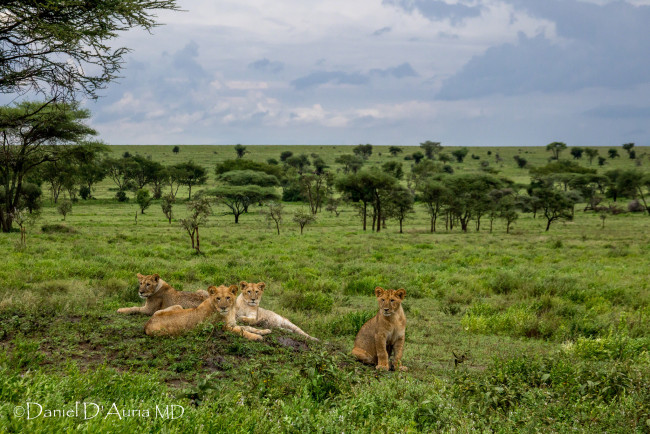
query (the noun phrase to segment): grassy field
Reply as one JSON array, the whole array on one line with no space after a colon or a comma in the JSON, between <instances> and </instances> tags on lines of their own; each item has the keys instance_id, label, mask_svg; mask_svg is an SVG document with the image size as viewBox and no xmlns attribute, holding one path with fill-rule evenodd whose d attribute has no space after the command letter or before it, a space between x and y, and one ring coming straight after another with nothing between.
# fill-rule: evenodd
<instances>
[{"instance_id":1,"label":"grassy field","mask_svg":"<svg viewBox=\"0 0 650 434\"><path fill-rule=\"evenodd\" d=\"M650 432L650 217L632 213L608 217L603 228L598 214L578 212L573 222L557 223L544 233L545 221L523 214L506 235L504 222L496 220L493 232L428 232L428 217L420 204L400 235L395 221L379 234L362 231L359 218L350 206L338 218L323 211L302 236L290 217L302 204L285 204L285 218L278 236L255 207L236 224L218 205L201 234L203 255L196 255L177 220L186 213L182 202L175 207L176 218L169 225L156 202L135 221L137 205L116 203L110 180L102 182L96 194L99 200L77 202L64 223L53 205L47 203L39 220L27 229L27 247L19 246L19 233L0 234L3 265L0 269L0 432L52 432L67 431L110 432L310 432L525 431ZM262 343L252 343L209 324L180 338L149 338L142 332L146 317L117 315L118 307L140 305L135 274L157 273L178 290L194 290L246 280L267 282L262 306L276 311L321 340L316 343L276 330ZM358 363L349 356L358 327L376 313L375 286L407 289L404 305L408 323L403 361L410 371L382 373ZM476 171L485 158L505 176L525 183L529 172L516 167L513 157L517 152L533 164L544 164L549 156L542 148L471 148L465 164L451 163L457 172ZM171 152L172 147L110 147L117 156L128 150L168 164L191 159L207 167L214 185L213 166L234 154L232 147L182 146L179 155ZM250 146L248 158L264 161L289 148L295 154L316 152L334 167L333 158L352 149L340 146L284 147ZM377 164L391 159L386 149L376 147L370 163ZM598 169L634 166L628 158L619 158ZM493 161L496 152L503 158L503 167ZM646 156L640 169L647 171L650 164ZM30 406L32 420L20 412ZM456 366L454 353L463 361Z\"/></svg>"}]
</instances>

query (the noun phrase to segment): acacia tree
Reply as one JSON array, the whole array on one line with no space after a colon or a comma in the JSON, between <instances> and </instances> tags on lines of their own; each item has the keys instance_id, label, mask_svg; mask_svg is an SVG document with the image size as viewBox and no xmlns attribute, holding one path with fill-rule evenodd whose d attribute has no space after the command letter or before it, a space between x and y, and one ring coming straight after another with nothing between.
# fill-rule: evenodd
<instances>
[{"instance_id":1,"label":"acacia tree","mask_svg":"<svg viewBox=\"0 0 650 434\"><path fill-rule=\"evenodd\" d=\"M359 169L363 166L364 162L363 158L357 155L349 154L343 154L335 159L335 163L343 165L343 171L345 174L352 173L357 173Z\"/></svg>"},{"instance_id":2,"label":"acacia tree","mask_svg":"<svg viewBox=\"0 0 650 434\"><path fill-rule=\"evenodd\" d=\"M215 195L218 201L230 209L230 213L234 215L236 225L239 220L239 216L243 214L251 203L259 203L271 200L278 200L279 198L274 189L267 187L261 187L256 185L240 186L225 185L218 187L209 193Z\"/></svg>"},{"instance_id":3,"label":"acacia tree","mask_svg":"<svg viewBox=\"0 0 650 434\"><path fill-rule=\"evenodd\" d=\"M389 218L393 218L399 222L399 234L403 233L403 222L408 216L414 212L413 207L414 199L412 194L406 187L398 185L388 193L386 200L384 215Z\"/></svg>"},{"instance_id":4,"label":"acacia tree","mask_svg":"<svg viewBox=\"0 0 650 434\"><path fill-rule=\"evenodd\" d=\"M403 152L402 148L401 148L397 146L390 146L389 149L389 154L390 152L391 156L396 157L398 154Z\"/></svg>"},{"instance_id":5,"label":"acacia tree","mask_svg":"<svg viewBox=\"0 0 650 434\"><path fill-rule=\"evenodd\" d=\"M237 158L243 158L245 154L249 152L249 151L246 150L246 147L240 144L236 144L234 148L237 156Z\"/></svg>"},{"instance_id":6,"label":"acacia tree","mask_svg":"<svg viewBox=\"0 0 650 434\"><path fill-rule=\"evenodd\" d=\"M0 26L0 93L26 93L32 91L39 92L46 96L47 102L30 106L28 114L33 115L48 103L74 100L78 95L96 98L98 90L102 89L111 81L118 77L129 49L125 47L114 47L111 42L123 32L133 28L140 28L148 31L157 25L155 11L163 9L178 10L175 0L123 0L118 2L111 0L84 1L80 0L65 1L7 0L2 3Z\"/></svg>"},{"instance_id":7,"label":"acacia tree","mask_svg":"<svg viewBox=\"0 0 650 434\"><path fill-rule=\"evenodd\" d=\"M4 200L0 207L0 223L3 232L10 232L13 223L12 211L18 207L23 185L28 175L43 163L58 160L68 145L80 142L88 136L97 133L83 122L90 117L89 112L78 108L77 104L58 103L45 106L38 102L22 102L10 107L0 107L0 180L4 188Z\"/></svg>"},{"instance_id":8,"label":"acacia tree","mask_svg":"<svg viewBox=\"0 0 650 434\"><path fill-rule=\"evenodd\" d=\"M424 150L424 155L429 159L434 159L434 155L440 152L442 148L441 144L440 142L426 141L422 143L420 143L420 147Z\"/></svg>"},{"instance_id":9,"label":"acacia tree","mask_svg":"<svg viewBox=\"0 0 650 434\"><path fill-rule=\"evenodd\" d=\"M560 142L552 142L546 146L547 151L551 151L552 153L552 159L557 160L559 160L559 155L561 151L565 150L567 147L566 143Z\"/></svg>"},{"instance_id":10,"label":"acacia tree","mask_svg":"<svg viewBox=\"0 0 650 434\"><path fill-rule=\"evenodd\" d=\"M449 192L443 183L430 179L418 185L417 190L420 194L419 199L425 206L430 217L430 232L432 233L436 231L436 222L437 218Z\"/></svg>"},{"instance_id":11,"label":"acacia tree","mask_svg":"<svg viewBox=\"0 0 650 434\"><path fill-rule=\"evenodd\" d=\"M543 211L544 215L547 220L546 231L550 230L551 222L562 219L567 220L572 220L573 216L572 209L575 204L566 193L554 190L553 188L547 187L545 188L534 189L534 194L537 199L538 198L540 207Z\"/></svg>"},{"instance_id":12,"label":"acacia tree","mask_svg":"<svg viewBox=\"0 0 650 434\"><path fill-rule=\"evenodd\" d=\"M599 154L598 150L593 148L585 148L584 153L585 151L585 153L589 159L589 162L590 166L593 162L593 159L597 157Z\"/></svg>"},{"instance_id":13,"label":"acacia tree","mask_svg":"<svg viewBox=\"0 0 650 434\"><path fill-rule=\"evenodd\" d=\"M207 180L207 176L205 168L196 164L191 161L179 164L174 166L177 170L176 174L177 176L176 182L182 185L186 185L189 189L189 194L188 199L191 199L191 194L192 186L205 184Z\"/></svg>"}]
</instances>

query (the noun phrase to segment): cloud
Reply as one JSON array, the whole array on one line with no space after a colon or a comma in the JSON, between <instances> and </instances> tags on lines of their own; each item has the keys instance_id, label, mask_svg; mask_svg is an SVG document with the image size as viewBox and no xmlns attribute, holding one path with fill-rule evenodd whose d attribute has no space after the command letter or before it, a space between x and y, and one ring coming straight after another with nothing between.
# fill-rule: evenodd
<instances>
[{"instance_id":1,"label":"cloud","mask_svg":"<svg viewBox=\"0 0 650 434\"><path fill-rule=\"evenodd\" d=\"M338 85L360 85L367 84L369 80L367 76L357 73L348 73L341 71L317 71L302 77L294 80L290 83L296 90L303 90L308 88L315 87L330 83Z\"/></svg>"},{"instance_id":2,"label":"cloud","mask_svg":"<svg viewBox=\"0 0 650 434\"><path fill-rule=\"evenodd\" d=\"M418 75L408 62L402 64L395 67L391 67L386 69L374 69L370 70L370 75L377 75L381 77L387 77L391 76L395 78L417 77Z\"/></svg>"},{"instance_id":3,"label":"cloud","mask_svg":"<svg viewBox=\"0 0 650 434\"><path fill-rule=\"evenodd\" d=\"M392 29L391 27L385 26L387 27L383 27L377 30L372 33L373 36L378 36L382 35L386 33L389 33Z\"/></svg>"},{"instance_id":4,"label":"cloud","mask_svg":"<svg viewBox=\"0 0 650 434\"><path fill-rule=\"evenodd\" d=\"M248 68L254 70L263 72L278 73L282 71L284 67L284 63L277 61L271 61L267 58L263 58L253 62L248 65Z\"/></svg>"},{"instance_id":5,"label":"cloud","mask_svg":"<svg viewBox=\"0 0 650 434\"><path fill-rule=\"evenodd\" d=\"M444 1L430 0L383 0L382 4L389 5L403 9L409 12L418 11L424 16L432 20L450 19L452 23L457 24L461 23L465 18L474 18L480 16L484 9L483 5L473 5L469 6L462 3L449 3Z\"/></svg>"},{"instance_id":6,"label":"cloud","mask_svg":"<svg viewBox=\"0 0 650 434\"><path fill-rule=\"evenodd\" d=\"M598 107L586 111L584 114L589 117L608 119L632 119L636 118L641 119L645 119L650 118L650 106L641 107L630 105L606 105Z\"/></svg>"},{"instance_id":7,"label":"cloud","mask_svg":"<svg viewBox=\"0 0 650 434\"><path fill-rule=\"evenodd\" d=\"M556 38L543 31L533 38L520 33L516 42L490 47L483 53L474 57L459 71L443 82L437 97L448 100L477 97L498 93L506 95L524 94L537 91L546 92L557 92L572 91L589 87L624 88L650 82L647 72L650 68L650 59L647 55L647 48L650 44L650 33L644 30L650 20L650 7L638 7L622 2L601 5L573 0L546 0L542 2L535 0L507 0L517 8L538 17L552 20L555 24Z\"/></svg>"}]
</instances>

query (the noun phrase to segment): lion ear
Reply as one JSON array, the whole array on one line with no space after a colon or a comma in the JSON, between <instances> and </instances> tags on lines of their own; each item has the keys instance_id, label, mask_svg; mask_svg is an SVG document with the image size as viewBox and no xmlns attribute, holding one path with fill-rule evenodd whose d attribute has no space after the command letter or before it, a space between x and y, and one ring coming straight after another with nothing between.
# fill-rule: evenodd
<instances>
[{"instance_id":1,"label":"lion ear","mask_svg":"<svg viewBox=\"0 0 650 434\"><path fill-rule=\"evenodd\" d=\"M229 287L229 291L234 295L237 295L239 289L237 285L232 285Z\"/></svg>"},{"instance_id":2,"label":"lion ear","mask_svg":"<svg viewBox=\"0 0 650 434\"><path fill-rule=\"evenodd\" d=\"M156 282L158 282L160 278L161 277L157 274L153 274L152 276Z\"/></svg>"},{"instance_id":3,"label":"lion ear","mask_svg":"<svg viewBox=\"0 0 650 434\"><path fill-rule=\"evenodd\" d=\"M403 300L405 297L406 293L405 289L401 288L397 290L396 289L395 295L401 300Z\"/></svg>"},{"instance_id":4,"label":"lion ear","mask_svg":"<svg viewBox=\"0 0 650 434\"><path fill-rule=\"evenodd\" d=\"M260 290L265 291L263 290L267 287L266 286L265 282L259 282L257 285L257 286Z\"/></svg>"},{"instance_id":5,"label":"lion ear","mask_svg":"<svg viewBox=\"0 0 650 434\"><path fill-rule=\"evenodd\" d=\"M139 273L137 273L137 278L139 281L143 281L142 280L145 276Z\"/></svg>"},{"instance_id":6,"label":"lion ear","mask_svg":"<svg viewBox=\"0 0 650 434\"><path fill-rule=\"evenodd\" d=\"M214 286L210 286L207 291L208 291L209 294L212 295L216 294L217 290L218 289Z\"/></svg>"},{"instance_id":7,"label":"lion ear","mask_svg":"<svg viewBox=\"0 0 650 434\"><path fill-rule=\"evenodd\" d=\"M375 295L376 297L380 297L383 293L384 291L384 289L378 286L375 289Z\"/></svg>"},{"instance_id":8,"label":"lion ear","mask_svg":"<svg viewBox=\"0 0 650 434\"><path fill-rule=\"evenodd\" d=\"M239 286L240 284L240 286L242 290L249 284L246 281L240 281Z\"/></svg>"}]
</instances>

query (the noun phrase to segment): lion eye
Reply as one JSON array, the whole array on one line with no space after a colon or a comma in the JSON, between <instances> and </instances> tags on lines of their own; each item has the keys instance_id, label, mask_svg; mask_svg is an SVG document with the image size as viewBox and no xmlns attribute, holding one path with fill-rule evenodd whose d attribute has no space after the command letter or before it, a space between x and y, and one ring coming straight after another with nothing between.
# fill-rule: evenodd
<instances>
[{"instance_id":1,"label":"lion eye","mask_svg":"<svg viewBox=\"0 0 650 434\"><path fill-rule=\"evenodd\" d=\"M381 301L384 302L386 300L382 298Z\"/></svg>"},{"instance_id":2,"label":"lion eye","mask_svg":"<svg viewBox=\"0 0 650 434\"><path fill-rule=\"evenodd\" d=\"M248 291L249 296L251 293L251 291Z\"/></svg>"}]
</instances>

